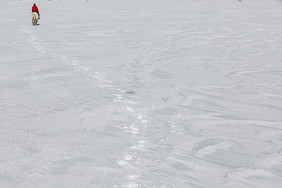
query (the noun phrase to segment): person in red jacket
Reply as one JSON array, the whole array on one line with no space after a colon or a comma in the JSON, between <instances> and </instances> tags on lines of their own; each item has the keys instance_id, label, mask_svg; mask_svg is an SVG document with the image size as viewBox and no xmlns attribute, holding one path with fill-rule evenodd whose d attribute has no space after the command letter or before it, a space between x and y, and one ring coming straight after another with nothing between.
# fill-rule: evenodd
<instances>
[{"instance_id":1,"label":"person in red jacket","mask_svg":"<svg viewBox=\"0 0 282 188\"><path fill-rule=\"evenodd\" d=\"M37 25L38 19L40 19L40 16L38 8L34 2L32 9L32 23L33 25Z\"/></svg>"}]
</instances>

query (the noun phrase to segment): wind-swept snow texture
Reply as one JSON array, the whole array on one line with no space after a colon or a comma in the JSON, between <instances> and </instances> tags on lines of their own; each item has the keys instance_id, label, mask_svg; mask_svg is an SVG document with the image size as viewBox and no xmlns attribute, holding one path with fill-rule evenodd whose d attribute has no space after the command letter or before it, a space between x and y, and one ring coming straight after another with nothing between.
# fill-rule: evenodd
<instances>
[{"instance_id":1,"label":"wind-swept snow texture","mask_svg":"<svg viewBox=\"0 0 282 188\"><path fill-rule=\"evenodd\" d=\"M276 0L176 0L36 0L41 15L38 26L32 26L31 15L32 0L0 0L0 182L0 188L190 188L282 188L282 10L282 1Z\"/></svg>"}]
</instances>

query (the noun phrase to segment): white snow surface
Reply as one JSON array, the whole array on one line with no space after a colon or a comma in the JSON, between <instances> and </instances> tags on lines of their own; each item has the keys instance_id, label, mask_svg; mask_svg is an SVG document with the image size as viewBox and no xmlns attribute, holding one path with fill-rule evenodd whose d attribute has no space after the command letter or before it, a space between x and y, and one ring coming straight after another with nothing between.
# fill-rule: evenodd
<instances>
[{"instance_id":1,"label":"white snow surface","mask_svg":"<svg viewBox=\"0 0 282 188\"><path fill-rule=\"evenodd\" d=\"M184 0L5 0L1 0L0 7L0 188L7 188L200 188L282 188L282 182L282 0ZM31 5L37 3L41 16L38 26L31 26Z\"/></svg>"}]
</instances>

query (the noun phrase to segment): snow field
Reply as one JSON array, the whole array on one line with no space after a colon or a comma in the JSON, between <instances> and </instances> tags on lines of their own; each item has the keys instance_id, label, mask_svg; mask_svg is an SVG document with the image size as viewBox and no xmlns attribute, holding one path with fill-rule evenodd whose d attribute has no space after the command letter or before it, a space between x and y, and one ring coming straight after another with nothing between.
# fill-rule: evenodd
<instances>
[{"instance_id":1,"label":"snow field","mask_svg":"<svg viewBox=\"0 0 282 188\"><path fill-rule=\"evenodd\" d=\"M246 1L168 0L161 1L137 0L107 1L87 0L36 1L42 16L37 27L31 26L30 11L33 0L2 0L0 7L13 7L16 13L8 17L9 9L1 10L0 51L0 149L0 187L30 188L35 187L125 187L129 188L146 187L177 188L181 187L204 188L263 188L267 187L280 188L282 184L282 161L281 70L281 11L282 3L278 1Z\"/></svg>"}]
</instances>

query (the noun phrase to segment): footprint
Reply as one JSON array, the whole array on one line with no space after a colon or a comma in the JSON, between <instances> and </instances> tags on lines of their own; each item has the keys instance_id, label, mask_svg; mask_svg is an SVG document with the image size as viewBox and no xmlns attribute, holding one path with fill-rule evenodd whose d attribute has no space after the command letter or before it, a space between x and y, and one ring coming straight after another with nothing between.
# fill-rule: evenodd
<instances>
[{"instance_id":1,"label":"footprint","mask_svg":"<svg viewBox=\"0 0 282 188\"><path fill-rule=\"evenodd\" d=\"M118 164L121 166L127 165L128 163L128 162L124 160L120 160L119 162L118 160Z\"/></svg>"},{"instance_id":2,"label":"footprint","mask_svg":"<svg viewBox=\"0 0 282 188\"><path fill-rule=\"evenodd\" d=\"M132 175L129 175L127 179L130 180L136 180L139 176L135 174L130 174Z\"/></svg>"},{"instance_id":3,"label":"footprint","mask_svg":"<svg viewBox=\"0 0 282 188\"><path fill-rule=\"evenodd\" d=\"M139 140L138 143L141 144L145 144L147 142L144 140Z\"/></svg>"},{"instance_id":4,"label":"footprint","mask_svg":"<svg viewBox=\"0 0 282 188\"><path fill-rule=\"evenodd\" d=\"M115 94L114 96L119 100L123 99L123 96L120 94Z\"/></svg>"},{"instance_id":5,"label":"footprint","mask_svg":"<svg viewBox=\"0 0 282 188\"><path fill-rule=\"evenodd\" d=\"M144 119L141 121L141 122L145 124L149 122L148 121Z\"/></svg>"},{"instance_id":6,"label":"footprint","mask_svg":"<svg viewBox=\"0 0 282 188\"><path fill-rule=\"evenodd\" d=\"M129 128L131 129L133 135L134 134L139 134L139 128L138 128L133 125L132 124Z\"/></svg>"},{"instance_id":7,"label":"footprint","mask_svg":"<svg viewBox=\"0 0 282 188\"><path fill-rule=\"evenodd\" d=\"M129 188L140 188L139 184L135 183L128 183L127 186Z\"/></svg>"},{"instance_id":8,"label":"footprint","mask_svg":"<svg viewBox=\"0 0 282 188\"><path fill-rule=\"evenodd\" d=\"M130 112L134 112L134 109L130 108L132 107L127 107L126 110Z\"/></svg>"},{"instance_id":9,"label":"footprint","mask_svg":"<svg viewBox=\"0 0 282 188\"><path fill-rule=\"evenodd\" d=\"M127 161L129 161L133 159L133 155L129 154L128 154L124 156L124 160Z\"/></svg>"},{"instance_id":10,"label":"footprint","mask_svg":"<svg viewBox=\"0 0 282 188\"><path fill-rule=\"evenodd\" d=\"M139 144L131 146L132 149L139 150L145 150L146 149L144 145L142 144Z\"/></svg>"},{"instance_id":11,"label":"footprint","mask_svg":"<svg viewBox=\"0 0 282 188\"><path fill-rule=\"evenodd\" d=\"M68 58L64 55L62 55L62 60L66 61L67 59Z\"/></svg>"},{"instance_id":12,"label":"footprint","mask_svg":"<svg viewBox=\"0 0 282 188\"><path fill-rule=\"evenodd\" d=\"M129 104L133 104L131 105L137 104L137 102L129 100L125 101Z\"/></svg>"}]
</instances>

